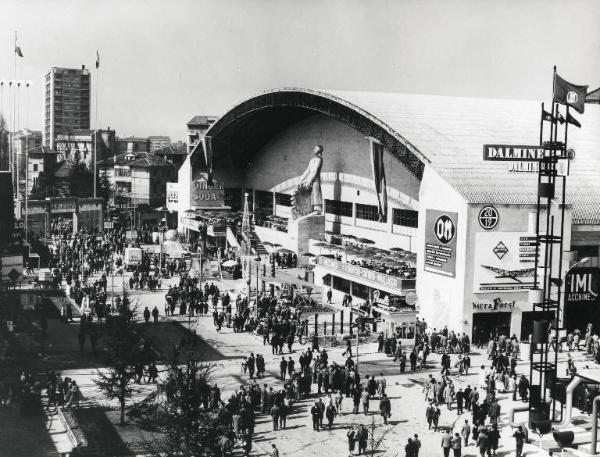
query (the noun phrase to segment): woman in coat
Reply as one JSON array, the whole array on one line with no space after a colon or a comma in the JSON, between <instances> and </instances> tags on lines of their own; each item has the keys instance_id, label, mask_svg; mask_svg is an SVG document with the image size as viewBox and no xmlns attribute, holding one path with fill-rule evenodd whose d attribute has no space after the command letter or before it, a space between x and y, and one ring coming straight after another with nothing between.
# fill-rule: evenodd
<instances>
[{"instance_id":1,"label":"woman in coat","mask_svg":"<svg viewBox=\"0 0 600 457\"><path fill-rule=\"evenodd\" d=\"M352 427L348 427L347 435L349 454L352 455L354 451L356 442L356 432Z\"/></svg>"}]
</instances>

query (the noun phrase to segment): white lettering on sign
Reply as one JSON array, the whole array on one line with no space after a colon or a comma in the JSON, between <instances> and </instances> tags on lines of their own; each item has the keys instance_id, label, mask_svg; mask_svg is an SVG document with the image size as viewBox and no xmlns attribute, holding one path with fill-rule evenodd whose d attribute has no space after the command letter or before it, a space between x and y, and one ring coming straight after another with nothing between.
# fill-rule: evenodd
<instances>
[{"instance_id":1,"label":"white lettering on sign","mask_svg":"<svg viewBox=\"0 0 600 457\"><path fill-rule=\"evenodd\" d=\"M483 160L492 161L537 161L544 157L544 148L539 146L523 145L483 145Z\"/></svg>"},{"instance_id":2,"label":"white lettering on sign","mask_svg":"<svg viewBox=\"0 0 600 457\"><path fill-rule=\"evenodd\" d=\"M509 162L508 172L531 173L537 173L539 170L539 162Z\"/></svg>"}]
</instances>

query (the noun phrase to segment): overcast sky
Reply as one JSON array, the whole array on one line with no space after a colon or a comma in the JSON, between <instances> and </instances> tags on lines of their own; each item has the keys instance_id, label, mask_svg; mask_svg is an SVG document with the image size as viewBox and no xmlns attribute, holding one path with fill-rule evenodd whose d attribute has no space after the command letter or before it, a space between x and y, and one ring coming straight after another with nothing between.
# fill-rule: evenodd
<instances>
[{"instance_id":1,"label":"overcast sky","mask_svg":"<svg viewBox=\"0 0 600 457\"><path fill-rule=\"evenodd\" d=\"M274 87L291 86L351 90L547 100L551 97L552 66L557 64L560 74L573 83L590 85L592 90L600 85L600 0L496 0L492 1L460 0L289 0L3 0L0 15L0 79L13 79L13 33L16 29L24 58L18 60L18 79L31 79L29 129L42 130L43 121L42 77L52 65L77 68L84 64L94 70L96 49L100 54L99 84L94 71L92 85L98 87L99 126L115 128L119 136L165 134L175 139L185 139L185 123L195 114L220 115L235 104L255 94ZM25 102L20 126L25 124ZM6 112L6 89L3 103Z\"/></svg>"}]
</instances>

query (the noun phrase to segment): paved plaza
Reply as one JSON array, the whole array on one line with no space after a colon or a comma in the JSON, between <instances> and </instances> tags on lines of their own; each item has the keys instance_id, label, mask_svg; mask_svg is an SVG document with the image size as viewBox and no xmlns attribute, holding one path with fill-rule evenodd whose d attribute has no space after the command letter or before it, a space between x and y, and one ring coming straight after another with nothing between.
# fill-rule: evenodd
<instances>
[{"instance_id":1,"label":"paved plaza","mask_svg":"<svg viewBox=\"0 0 600 457\"><path fill-rule=\"evenodd\" d=\"M266 455L270 453L272 443L276 443L282 455L322 456L334 450L338 455L348 454L346 434L349 427L361 424L374 429L375 438L382 440L376 452L386 451L386 455L404 455L404 447L408 438L418 434L422 444L420 456L442 456L441 441L443 430L450 428L458 433L466 419L472 425L472 415L468 412L458 416L455 408L451 411L441 404L440 432L427 429L423 388L430 374L440 379L440 356L436 354L431 356L425 369L401 374L397 363L391 358L377 352L377 343L367 343L360 346L359 369L361 376L383 374L387 381L387 390L392 406L392 415L386 426L378 412L378 399L371 400L369 414L352 414L352 398L344 398L341 414L335 419L332 430L313 431L310 416L310 408L316 399L316 383L312 387L312 396L295 404L288 418L286 429L273 432L270 417L258 414L253 455ZM263 344L261 336L245 333L234 333L231 328L223 327L222 332L216 332L211 315L193 317L183 316L167 317L163 315L165 290L169 283L176 283L179 279L175 278L163 283L163 289L152 293L144 291L131 291L132 302L139 308L157 306L161 313L158 324L143 324L150 328L172 322L193 329L210 351L204 351L213 368L213 379L222 390L222 397L225 401L239 386L248 382L249 378L241 369L242 359L251 353L264 355L266 366L265 376L257 382L276 388L282 385L279 375L280 356L271 355L271 346ZM83 395L82 409L92 406L115 406L100 393L93 381L96 371L94 366L76 367L64 370L61 374L76 380ZM66 326L54 321L49 329L49 353L60 352L77 354L76 323ZM499 394L501 414L499 455L514 455L514 429L508 423L508 409L524 405L519 401L513 401L510 393ZM454 369L451 378L457 389L477 386L481 364L489 365L485 351L473 349L471 370L468 376L458 376ZM71 446L63 427L55 414L47 412L47 426L57 450L65 453ZM134 441L148 435L132 426L118 426L118 415L110 413L106 416L123 442ZM525 456L549 455L539 448L539 440L532 436L531 443L525 445ZM214 281L224 291L236 291L243 286L243 281ZM330 360L343 364L346 358L342 356L343 347L329 348ZM582 352L573 354L578 366L587 365L587 358ZM463 451L464 456L479 455L472 441ZM292 355L284 351L284 356L297 359L299 351L306 347L296 343ZM519 361L517 373L527 373L529 368L526 361ZM552 438L545 437L543 442L546 449L556 447ZM526 413L517 413L515 422L526 422ZM566 357L563 352L559 370L564 370ZM143 391L147 393L153 389L153 385L142 385ZM577 451L569 450L567 455L577 455ZM117 295L123 291L120 285L116 290Z\"/></svg>"}]
</instances>

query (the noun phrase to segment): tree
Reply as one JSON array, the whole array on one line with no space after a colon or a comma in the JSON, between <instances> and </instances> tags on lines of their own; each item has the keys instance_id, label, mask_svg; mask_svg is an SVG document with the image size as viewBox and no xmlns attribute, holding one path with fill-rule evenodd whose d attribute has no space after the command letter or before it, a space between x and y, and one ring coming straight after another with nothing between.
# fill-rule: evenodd
<instances>
[{"instance_id":1,"label":"tree","mask_svg":"<svg viewBox=\"0 0 600 457\"><path fill-rule=\"evenodd\" d=\"M0 252L10 243L14 227L14 206L11 175L10 172L4 171L6 172L0 172L0 195L3 195L0 199Z\"/></svg>"},{"instance_id":2,"label":"tree","mask_svg":"<svg viewBox=\"0 0 600 457\"><path fill-rule=\"evenodd\" d=\"M227 430L226 407L216 411L203 407L209 390L212 366L189 360L185 366L180 368L174 359L169 366L166 381L158 388L165 393L161 398L155 393L143 401L136 415L140 423L151 424L152 428L163 432L163 437L136 443L138 447L143 448L149 455L167 457L182 456L187 457L220 455L223 439L227 440Z\"/></svg>"},{"instance_id":3,"label":"tree","mask_svg":"<svg viewBox=\"0 0 600 457\"><path fill-rule=\"evenodd\" d=\"M103 198L105 207L107 206L109 201L112 189L111 188L111 184L108 177L106 172L101 172L103 173L98 174L97 183L97 197Z\"/></svg>"},{"instance_id":4,"label":"tree","mask_svg":"<svg viewBox=\"0 0 600 457\"><path fill-rule=\"evenodd\" d=\"M103 392L111 399L118 399L120 407L120 424L124 426L126 401L139 391L134 385L136 365L142 361L143 352L141 346L142 340L136 329L134 315L135 317L127 291L124 289L122 302L117 315L106 319L104 335L107 351L105 360L106 368L97 371L97 377L94 381Z\"/></svg>"},{"instance_id":5,"label":"tree","mask_svg":"<svg viewBox=\"0 0 600 457\"><path fill-rule=\"evenodd\" d=\"M93 173L87 169L84 162L78 161L77 156L74 165L73 174L71 178L71 196L76 197L81 197L83 198L93 196Z\"/></svg>"},{"instance_id":6,"label":"tree","mask_svg":"<svg viewBox=\"0 0 600 457\"><path fill-rule=\"evenodd\" d=\"M9 133L7 124L5 118L0 113L0 170L5 171L9 169Z\"/></svg>"}]
</instances>

